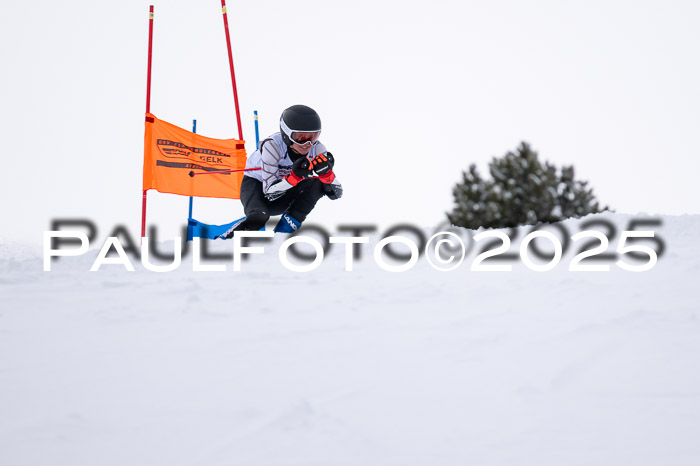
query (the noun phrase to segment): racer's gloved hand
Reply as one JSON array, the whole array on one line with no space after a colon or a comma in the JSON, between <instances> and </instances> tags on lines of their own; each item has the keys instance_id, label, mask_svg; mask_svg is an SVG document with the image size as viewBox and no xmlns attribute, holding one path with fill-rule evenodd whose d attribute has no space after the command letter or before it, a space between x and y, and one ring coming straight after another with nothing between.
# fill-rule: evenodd
<instances>
[{"instance_id":1,"label":"racer's gloved hand","mask_svg":"<svg viewBox=\"0 0 700 466\"><path fill-rule=\"evenodd\" d=\"M317 175L321 176L332 170L334 163L334 159L333 155L329 151L325 154L321 153L316 156L311 162L312 168Z\"/></svg>"},{"instance_id":2,"label":"racer's gloved hand","mask_svg":"<svg viewBox=\"0 0 700 466\"><path fill-rule=\"evenodd\" d=\"M302 181L310 177L313 173L310 167L310 163L306 157L302 157L294 162L291 171L285 179L293 186L295 186Z\"/></svg>"},{"instance_id":3,"label":"racer's gloved hand","mask_svg":"<svg viewBox=\"0 0 700 466\"><path fill-rule=\"evenodd\" d=\"M343 187L339 184L325 184L324 187L324 191L326 195L329 199L334 200L341 199L343 192Z\"/></svg>"},{"instance_id":4,"label":"racer's gloved hand","mask_svg":"<svg viewBox=\"0 0 700 466\"><path fill-rule=\"evenodd\" d=\"M329 184L333 182L335 176L332 170L334 165L334 158L332 153L328 152L325 154L320 154L315 157L311 163L313 171L318 175L319 180L325 184Z\"/></svg>"}]
</instances>

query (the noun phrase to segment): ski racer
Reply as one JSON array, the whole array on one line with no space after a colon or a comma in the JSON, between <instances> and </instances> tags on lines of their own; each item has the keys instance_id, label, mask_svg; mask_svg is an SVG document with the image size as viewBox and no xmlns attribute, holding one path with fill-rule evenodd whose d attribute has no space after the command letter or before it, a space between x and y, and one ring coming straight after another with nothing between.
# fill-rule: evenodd
<instances>
[{"instance_id":1,"label":"ski racer","mask_svg":"<svg viewBox=\"0 0 700 466\"><path fill-rule=\"evenodd\" d=\"M245 172L240 190L245 216L233 225L221 238L233 238L233 231L246 230L260 230L271 216L282 215L273 231L284 233L292 233L299 229L320 198L327 195L331 200L339 199L342 195L342 188L333 171L334 157L319 140L321 129L321 121L319 115L312 108L302 105L295 105L285 109L280 118L280 131L261 141L259 148L247 158L246 168L261 168L257 170Z\"/></svg>"}]
</instances>

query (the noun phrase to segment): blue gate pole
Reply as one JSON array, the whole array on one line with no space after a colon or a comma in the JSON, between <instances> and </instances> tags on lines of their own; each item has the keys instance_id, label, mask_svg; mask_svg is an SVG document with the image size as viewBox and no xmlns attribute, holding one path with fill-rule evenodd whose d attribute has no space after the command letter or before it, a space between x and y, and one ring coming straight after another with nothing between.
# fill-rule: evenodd
<instances>
[{"instance_id":1,"label":"blue gate pole","mask_svg":"<svg viewBox=\"0 0 700 466\"><path fill-rule=\"evenodd\" d=\"M254 111L255 129L256 145L256 149L259 148L259 135L258 116L258 111L256 110Z\"/></svg>"},{"instance_id":2,"label":"blue gate pole","mask_svg":"<svg viewBox=\"0 0 700 466\"><path fill-rule=\"evenodd\" d=\"M193 214L193 196L189 196L189 210L188 219L191 219ZM196 119L193 119L193 127L192 132L196 134Z\"/></svg>"}]
</instances>

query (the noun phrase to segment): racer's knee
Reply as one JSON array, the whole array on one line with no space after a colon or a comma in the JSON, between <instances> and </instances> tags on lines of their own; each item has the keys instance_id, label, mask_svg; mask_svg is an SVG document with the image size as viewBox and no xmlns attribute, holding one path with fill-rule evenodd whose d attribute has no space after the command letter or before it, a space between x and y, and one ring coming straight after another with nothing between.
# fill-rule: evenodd
<instances>
[{"instance_id":1,"label":"racer's knee","mask_svg":"<svg viewBox=\"0 0 700 466\"><path fill-rule=\"evenodd\" d=\"M245 220L241 226L243 230L251 230L255 231L260 229L266 224L270 217L269 213L265 211L253 211L248 214Z\"/></svg>"}]
</instances>

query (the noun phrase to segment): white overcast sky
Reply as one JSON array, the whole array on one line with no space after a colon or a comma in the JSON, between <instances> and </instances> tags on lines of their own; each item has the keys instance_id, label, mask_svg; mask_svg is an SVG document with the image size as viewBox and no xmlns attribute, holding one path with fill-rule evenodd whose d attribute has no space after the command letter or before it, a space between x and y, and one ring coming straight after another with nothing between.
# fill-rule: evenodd
<instances>
[{"instance_id":1,"label":"white overcast sky","mask_svg":"<svg viewBox=\"0 0 700 466\"><path fill-rule=\"evenodd\" d=\"M485 175L488 161L527 140L543 158L557 165L574 164L579 178L589 180L599 200L622 213L679 214L700 212L698 129L700 125L700 1L365 1L229 1L228 10L247 149L254 150L253 109L259 110L263 135L276 131L280 111L301 102L317 109L324 122L323 141L337 158L337 173L347 193L341 201L322 200L308 221L333 227L342 223L363 223L436 225L452 207L451 189L464 169L474 162ZM3 207L1 236L38 242L52 218L91 218L104 236L117 224L126 224L136 236L139 229L149 1L100 1L2 3L0 18L2 121L4 178L0 185ZM199 133L218 138L236 137L233 102L219 1L156 1L152 98L151 109L158 117L187 128L196 117ZM186 219L188 198L153 193L149 199L149 218L167 234ZM206 222L222 223L241 216L240 201L196 200L195 216Z\"/></svg>"}]
</instances>

